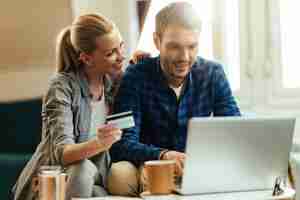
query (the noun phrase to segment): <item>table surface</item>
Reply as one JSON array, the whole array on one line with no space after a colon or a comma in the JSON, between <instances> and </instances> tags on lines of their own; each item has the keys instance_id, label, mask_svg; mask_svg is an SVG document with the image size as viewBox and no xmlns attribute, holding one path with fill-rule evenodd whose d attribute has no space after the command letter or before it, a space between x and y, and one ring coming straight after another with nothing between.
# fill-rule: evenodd
<instances>
[{"instance_id":1,"label":"table surface","mask_svg":"<svg viewBox=\"0 0 300 200\"><path fill-rule=\"evenodd\" d=\"M149 195L142 195L142 198L132 198L128 197L112 196L103 197L85 198L73 198L73 200L139 200L143 199L150 200L200 200L290 200L294 198L295 194L295 190L289 188L285 190L285 191L282 195L278 196L272 196L272 191L257 191L245 192L223 193L216 194L196 195L183 196L181 195L163 195L159 196Z\"/></svg>"}]
</instances>

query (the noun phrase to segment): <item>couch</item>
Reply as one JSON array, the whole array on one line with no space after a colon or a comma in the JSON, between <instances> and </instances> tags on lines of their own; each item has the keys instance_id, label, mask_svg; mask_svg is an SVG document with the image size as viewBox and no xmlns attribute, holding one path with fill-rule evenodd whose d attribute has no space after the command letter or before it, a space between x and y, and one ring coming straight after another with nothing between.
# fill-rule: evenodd
<instances>
[{"instance_id":1,"label":"couch","mask_svg":"<svg viewBox=\"0 0 300 200\"><path fill-rule=\"evenodd\" d=\"M28 160L30 159L36 147L40 140L41 130L41 115L42 101L41 97L36 99L26 100L22 101L5 103L0 103L0 121L1 127L0 150L0 199L3 200L8 199L9 190L15 182L18 176Z\"/></svg>"}]
</instances>

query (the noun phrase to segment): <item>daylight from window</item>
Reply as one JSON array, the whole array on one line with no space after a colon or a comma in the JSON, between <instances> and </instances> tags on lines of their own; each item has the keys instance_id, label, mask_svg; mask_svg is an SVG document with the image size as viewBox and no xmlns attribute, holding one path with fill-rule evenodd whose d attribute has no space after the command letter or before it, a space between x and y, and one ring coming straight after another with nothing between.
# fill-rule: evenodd
<instances>
[{"instance_id":1,"label":"daylight from window","mask_svg":"<svg viewBox=\"0 0 300 200\"><path fill-rule=\"evenodd\" d=\"M300 5L300 1L296 0L280 0L280 15L281 37L281 46L282 68L282 79L284 88L300 88L300 79L299 77L300 71L299 46L300 42L300 27L298 24L298 19L300 19L300 14L299 9Z\"/></svg>"}]
</instances>

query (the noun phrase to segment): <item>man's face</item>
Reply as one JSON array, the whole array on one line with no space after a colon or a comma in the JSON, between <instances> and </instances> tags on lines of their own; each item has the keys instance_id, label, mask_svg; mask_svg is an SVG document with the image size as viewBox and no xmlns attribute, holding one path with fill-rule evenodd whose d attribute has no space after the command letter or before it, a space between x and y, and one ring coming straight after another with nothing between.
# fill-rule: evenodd
<instances>
[{"instance_id":1,"label":"man's face","mask_svg":"<svg viewBox=\"0 0 300 200\"><path fill-rule=\"evenodd\" d=\"M198 44L199 32L179 26L175 26L169 25L161 35L157 35L157 33L154 33L154 40L156 47L160 52L160 63L164 71L169 78L178 81L183 81L189 72L196 59L198 51Z\"/></svg>"}]
</instances>

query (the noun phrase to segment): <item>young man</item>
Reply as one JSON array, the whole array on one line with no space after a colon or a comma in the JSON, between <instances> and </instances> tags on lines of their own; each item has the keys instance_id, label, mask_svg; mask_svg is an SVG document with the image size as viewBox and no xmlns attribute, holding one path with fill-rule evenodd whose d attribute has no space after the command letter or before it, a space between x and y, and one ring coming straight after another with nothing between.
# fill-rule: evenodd
<instances>
[{"instance_id":1,"label":"young man","mask_svg":"<svg viewBox=\"0 0 300 200\"><path fill-rule=\"evenodd\" d=\"M139 178L132 178L134 174L138 174L136 167L142 166L144 161L161 159L163 160L176 160L176 175L181 176L185 158L185 148L188 120L192 117L225 116L239 116L240 112L236 103L222 67L220 64L197 57L198 51L198 43L201 30L201 22L195 11L189 3L179 2L170 4L159 12L156 17L156 29L153 35L155 44L160 53L159 57L143 59L139 64L129 66L125 74L115 101L115 113L133 110L136 127L123 132L122 140L112 146L111 153L113 161L126 161L113 164L109 180L109 190L115 194L126 194L131 193L133 188L138 186Z\"/></svg>"}]
</instances>

